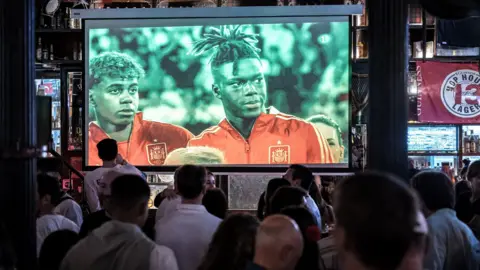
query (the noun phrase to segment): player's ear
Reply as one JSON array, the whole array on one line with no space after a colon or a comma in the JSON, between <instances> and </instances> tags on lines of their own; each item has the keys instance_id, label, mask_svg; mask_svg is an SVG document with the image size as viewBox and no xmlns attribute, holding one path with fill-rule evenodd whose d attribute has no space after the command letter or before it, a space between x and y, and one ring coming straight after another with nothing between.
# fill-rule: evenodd
<instances>
[{"instance_id":1,"label":"player's ear","mask_svg":"<svg viewBox=\"0 0 480 270\"><path fill-rule=\"evenodd\" d=\"M93 93L92 92L94 91L90 90L89 93L89 102L91 106L95 107L96 105L96 103L93 97Z\"/></svg>"},{"instance_id":2,"label":"player's ear","mask_svg":"<svg viewBox=\"0 0 480 270\"><path fill-rule=\"evenodd\" d=\"M216 98L221 99L220 89L218 85L216 84L212 84L212 90Z\"/></svg>"}]
</instances>

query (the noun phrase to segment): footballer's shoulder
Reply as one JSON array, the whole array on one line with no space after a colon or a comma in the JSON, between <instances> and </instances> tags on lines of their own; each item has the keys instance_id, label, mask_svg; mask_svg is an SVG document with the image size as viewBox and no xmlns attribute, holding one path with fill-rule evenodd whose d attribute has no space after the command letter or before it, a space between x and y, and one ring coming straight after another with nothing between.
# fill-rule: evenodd
<instances>
[{"instance_id":1,"label":"footballer's shoulder","mask_svg":"<svg viewBox=\"0 0 480 270\"><path fill-rule=\"evenodd\" d=\"M218 126L212 126L206 129L196 136L195 136L190 140L192 141L205 139L214 137L220 134L222 129L221 128L221 127L217 125Z\"/></svg>"},{"instance_id":2,"label":"footballer's shoulder","mask_svg":"<svg viewBox=\"0 0 480 270\"><path fill-rule=\"evenodd\" d=\"M311 124L310 122L298 117L291 115L278 112L280 113L276 113L275 116L276 122L278 122L286 124L289 126L297 127L301 128L302 127L311 126Z\"/></svg>"},{"instance_id":3,"label":"footballer's shoulder","mask_svg":"<svg viewBox=\"0 0 480 270\"><path fill-rule=\"evenodd\" d=\"M158 132L160 130L163 132L173 133L184 134L191 134L191 132L184 128L180 126L168 123L158 122L160 121L146 120L144 118L142 125L145 128L150 130L154 132Z\"/></svg>"}]
</instances>

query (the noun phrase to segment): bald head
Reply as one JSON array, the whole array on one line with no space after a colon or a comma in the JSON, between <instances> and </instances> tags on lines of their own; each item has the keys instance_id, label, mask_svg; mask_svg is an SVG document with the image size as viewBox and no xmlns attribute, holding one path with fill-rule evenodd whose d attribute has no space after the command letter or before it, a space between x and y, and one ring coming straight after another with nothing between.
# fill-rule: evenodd
<instances>
[{"instance_id":1,"label":"bald head","mask_svg":"<svg viewBox=\"0 0 480 270\"><path fill-rule=\"evenodd\" d=\"M283 270L294 269L297 262L303 251L303 239L299 228L295 221L284 215L273 215L266 218L261 224L258 229L256 238L255 257L254 259L255 263L268 269Z\"/></svg>"}]
</instances>

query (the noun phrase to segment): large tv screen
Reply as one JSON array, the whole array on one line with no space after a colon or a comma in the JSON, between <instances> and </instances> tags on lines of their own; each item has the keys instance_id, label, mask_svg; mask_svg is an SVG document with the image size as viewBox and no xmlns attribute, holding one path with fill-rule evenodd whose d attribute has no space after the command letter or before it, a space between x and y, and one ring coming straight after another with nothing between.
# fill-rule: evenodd
<instances>
[{"instance_id":1,"label":"large tv screen","mask_svg":"<svg viewBox=\"0 0 480 270\"><path fill-rule=\"evenodd\" d=\"M297 163L323 167L348 167L348 158L350 61L350 29L349 16L316 16L212 18L189 18L179 19L90 19L85 21L85 78L87 121L85 154L87 166L100 166L101 162L95 144L106 138L114 138L118 143L120 154L132 164L140 166L154 166L190 164L202 164L212 166L276 166ZM195 9L183 9L188 13Z\"/></svg>"},{"instance_id":2,"label":"large tv screen","mask_svg":"<svg viewBox=\"0 0 480 270\"><path fill-rule=\"evenodd\" d=\"M453 126L408 126L408 151L413 152L440 153L453 153L457 152L458 148L457 146L458 144L457 127Z\"/></svg>"}]
</instances>

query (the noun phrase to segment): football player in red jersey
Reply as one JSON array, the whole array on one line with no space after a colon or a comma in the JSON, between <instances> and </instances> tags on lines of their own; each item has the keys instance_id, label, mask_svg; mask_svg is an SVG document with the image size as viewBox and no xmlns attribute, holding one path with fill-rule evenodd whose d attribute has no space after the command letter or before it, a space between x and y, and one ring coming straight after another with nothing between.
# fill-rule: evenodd
<instances>
[{"instance_id":1,"label":"football player in red jersey","mask_svg":"<svg viewBox=\"0 0 480 270\"><path fill-rule=\"evenodd\" d=\"M333 163L333 158L330 149L322 135L311 123L287 114L280 113L273 108L266 108L267 90L262 64L258 53L260 50L254 45L257 41L256 35L243 32L240 26L223 26L219 29L211 27L211 32L206 34L204 38L196 42L191 53L197 55L212 51L211 67L214 79L212 89L215 96L222 101L226 117L216 126L211 127L189 141L189 146L206 146L219 149L225 153L225 159L228 164L248 164Z\"/></svg>"},{"instance_id":2,"label":"football player in red jersey","mask_svg":"<svg viewBox=\"0 0 480 270\"><path fill-rule=\"evenodd\" d=\"M139 97L138 93L139 81L144 75L144 70L135 60L126 54L115 52L108 52L92 58L89 63L88 85L89 93L89 106L93 109L96 121L89 123L88 146L88 165L95 166L101 165L101 161L97 157L95 148L97 143L106 138L111 138L117 140L119 153L130 163L137 166L162 165L168 153L178 148L185 147L193 135L187 130L181 127L169 124L145 120L141 112L138 112Z\"/></svg>"}]
</instances>

